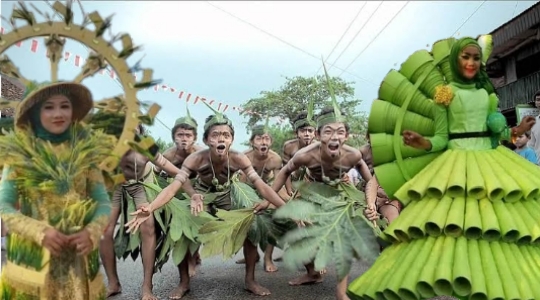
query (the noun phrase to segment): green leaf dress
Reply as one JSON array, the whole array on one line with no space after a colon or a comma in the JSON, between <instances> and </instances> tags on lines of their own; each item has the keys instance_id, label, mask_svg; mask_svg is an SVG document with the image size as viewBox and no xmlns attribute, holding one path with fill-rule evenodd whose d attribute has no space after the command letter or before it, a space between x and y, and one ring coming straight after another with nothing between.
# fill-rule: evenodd
<instances>
[{"instance_id":1,"label":"green leaf dress","mask_svg":"<svg viewBox=\"0 0 540 300\"><path fill-rule=\"evenodd\" d=\"M473 83L465 84L454 81L456 75L449 66L450 49L456 40L448 39L435 43L431 53L425 50L416 51L402 66L400 72L392 70L383 81L379 93L379 100L374 101L369 123L376 175L382 187L406 206L400 216L388 226L382 236L393 244L384 250L373 266L350 284L348 294L351 299L426 299L443 295L472 299L540 299L540 249L537 244L540 240L540 168L506 148L492 143L496 139L510 139L510 129L506 127L498 135L455 138L455 134L489 132L488 118L497 111L498 97ZM429 137L433 147L429 152L413 149L403 144L401 134L403 130L412 130ZM453 98L447 107L433 102L435 87L447 83L452 90Z\"/></svg>"}]
</instances>

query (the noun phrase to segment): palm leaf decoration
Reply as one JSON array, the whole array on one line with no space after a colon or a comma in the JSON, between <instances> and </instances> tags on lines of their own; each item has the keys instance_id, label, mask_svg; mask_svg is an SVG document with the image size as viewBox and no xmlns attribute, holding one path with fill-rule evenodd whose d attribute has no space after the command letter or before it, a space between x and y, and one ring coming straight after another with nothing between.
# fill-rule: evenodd
<instances>
[{"instance_id":1,"label":"palm leaf decoration","mask_svg":"<svg viewBox=\"0 0 540 300\"><path fill-rule=\"evenodd\" d=\"M217 212L218 219L205 223L199 231L200 239L204 246L201 252L201 257L208 257L222 254L224 259L232 258L242 247L246 237L255 245L268 243L268 241L276 241L283 235L284 231L288 228L286 224L280 224L273 221L271 213L266 213L259 215L253 213L253 206L262 200L253 188L239 180L237 174L231 178L230 194L233 204L233 210L229 211L221 210Z\"/></svg>"},{"instance_id":2,"label":"palm leaf decoration","mask_svg":"<svg viewBox=\"0 0 540 300\"><path fill-rule=\"evenodd\" d=\"M308 221L313 224L300 228L296 228L286 233L281 242L286 246L284 261L289 267L294 268L314 261L316 270L323 270L330 262L334 261L339 279L343 279L349 272L354 259L361 258L370 262L375 260L379 252L379 246L376 240L376 233L379 229L373 227L363 215L362 211L366 205L363 193L350 184L341 183L335 188L322 183L297 182L298 189L301 194L300 200L290 201L284 206L276 210L273 218L282 219L290 219Z\"/></svg>"},{"instance_id":3,"label":"palm leaf decoration","mask_svg":"<svg viewBox=\"0 0 540 300\"><path fill-rule=\"evenodd\" d=\"M14 127L14 118L10 117L6 117L8 118L0 118L0 135L2 135L11 131L13 131Z\"/></svg>"},{"instance_id":4,"label":"palm leaf decoration","mask_svg":"<svg viewBox=\"0 0 540 300\"><path fill-rule=\"evenodd\" d=\"M0 136L0 152L7 155L3 158L14 167L24 169L26 173L17 180L29 188L38 188L42 191L49 191L63 195L70 190L75 178L87 170L87 166L98 165L109 155L112 148L112 140L101 131L90 131L79 125L71 129L71 140L68 145L55 146L50 143L39 140L32 135L22 131L13 131L4 136Z\"/></svg>"},{"instance_id":5,"label":"palm leaf decoration","mask_svg":"<svg viewBox=\"0 0 540 300\"><path fill-rule=\"evenodd\" d=\"M198 240L198 232L204 223L216 219L205 211L196 217L191 214L189 198L184 194L179 192L176 197L160 209L154 212L156 224L156 261L154 267L154 273L161 269L171 256L175 265L177 265L181 263L188 251L193 255L198 248L200 243ZM129 256L136 260L140 251L140 234L128 234L123 230L119 230L115 239L115 247L117 255L125 259ZM158 176L154 176L153 182L144 182L147 198L152 202L162 190L163 186L169 185L164 180ZM131 198L128 195L127 208L122 215L127 216L136 209ZM127 218L120 221L122 226L127 222Z\"/></svg>"},{"instance_id":6,"label":"palm leaf decoration","mask_svg":"<svg viewBox=\"0 0 540 300\"><path fill-rule=\"evenodd\" d=\"M230 210L232 211L221 210L217 212L218 220L207 222L200 230L200 240L203 245L201 252L201 257L205 258L222 254L224 259L232 258L242 247L255 217L252 209L242 209L240 210Z\"/></svg>"}]
</instances>

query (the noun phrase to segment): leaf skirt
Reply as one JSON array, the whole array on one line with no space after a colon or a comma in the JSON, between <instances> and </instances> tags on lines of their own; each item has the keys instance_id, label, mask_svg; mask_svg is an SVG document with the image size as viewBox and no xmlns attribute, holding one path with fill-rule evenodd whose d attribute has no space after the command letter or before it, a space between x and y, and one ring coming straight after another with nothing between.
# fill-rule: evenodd
<instances>
[{"instance_id":1,"label":"leaf skirt","mask_svg":"<svg viewBox=\"0 0 540 300\"><path fill-rule=\"evenodd\" d=\"M540 299L540 216L539 192L540 182L540 168L505 147L477 151L447 150L397 191L395 195L406 206L399 217L385 229L383 238L393 243L381 255L369 270L350 284L348 293L351 299L426 299L443 295L474 299Z\"/></svg>"}]
</instances>

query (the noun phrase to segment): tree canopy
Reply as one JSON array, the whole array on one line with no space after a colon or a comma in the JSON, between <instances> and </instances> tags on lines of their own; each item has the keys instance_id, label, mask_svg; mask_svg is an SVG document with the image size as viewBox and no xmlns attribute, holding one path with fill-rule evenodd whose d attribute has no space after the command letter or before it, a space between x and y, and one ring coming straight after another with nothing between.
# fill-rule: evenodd
<instances>
[{"instance_id":1,"label":"tree canopy","mask_svg":"<svg viewBox=\"0 0 540 300\"><path fill-rule=\"evenodd\" d=\"M330 94L327 87L326 79L324 75L306 77L298 76L290 78L286 77L286 82L278 90L270 91L261 91L259 97L250 99L243 105L244 112L241 113L249 117L246 127L249 133L252 127L259 122L263 122L267 115L271 117L278 117L286 120L289 122L299 113L306 110L310 100L314 102L315 112L317 112L324 107L331 105ZM348 122L351 129L349 143L354 146L362 145L365 141L365 135L367 127L367 117L365 113L357 110L362 100L354 98L354 82L347 82L339 77L330 77L330 81L334 89L334 92L342 110L346 113ZM248 114L244 111L255 111L262 115ZM279 144L276 137L274 137L274 144ZM283 130L287 127L278 127ZM280 148L282 144L276 146Z\"/></svg>"}]
</instances>

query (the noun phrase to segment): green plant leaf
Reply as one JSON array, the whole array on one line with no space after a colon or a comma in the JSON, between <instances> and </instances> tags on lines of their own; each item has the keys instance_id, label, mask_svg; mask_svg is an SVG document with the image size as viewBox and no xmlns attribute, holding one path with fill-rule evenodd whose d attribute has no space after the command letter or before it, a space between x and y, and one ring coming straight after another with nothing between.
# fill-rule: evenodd
<instances>
[{"instance_id":1,"label":"green plant leaf","mask_svg":"<svg viewBox=\"0 0 540 300\"><path fill-rule=\"evenodd\" d=\"M251 208L257 203L261 202L260 198L256 191L251 187L245 183L233 179L231 186L231 198L233 201L233 209L238 209Z\"/></svg>"},{"instance_id":2,"label":"green plant leaf","mask_svg":"<svg viewBox=\"0 0 540 300\"><path fill-rule=\"evenodd\" d=\"M235 255L241 248L247 236L255 217L253 211L250 207L249 209L231 210L233 211L220 210L216 213L219 219L206 222L199 231L199 239L204 246L201 251L201 257L209 257L222 254L224 259L228 259Z\"/></svg>"},{"instance_id":3,"label":"green plant leaf","mask_svg":"<svg viewBox=\"0 0 540 300\"><path fill-rule=\"evenodd\" d=\"M373 227L362 215L355 212L356 208L362 200L355 191L344 185L340 185L341 192L337 189L318 183L309 183L299 185L301 195L300 199L291 201L277 210L273 218L282 219L292 219L312 222L312 225L294 229L286 233L281 242L286 246L284 261L290 268L299 267L309 262L314 261L317 270L323 270L333 259L340 281L349 273L354 258L362 258L370 262L375 260L379 253L379 247Z\"/></svg>"}]
</instances>

